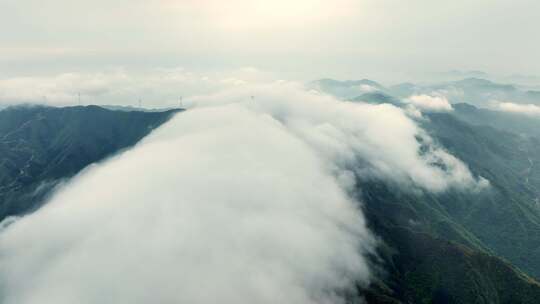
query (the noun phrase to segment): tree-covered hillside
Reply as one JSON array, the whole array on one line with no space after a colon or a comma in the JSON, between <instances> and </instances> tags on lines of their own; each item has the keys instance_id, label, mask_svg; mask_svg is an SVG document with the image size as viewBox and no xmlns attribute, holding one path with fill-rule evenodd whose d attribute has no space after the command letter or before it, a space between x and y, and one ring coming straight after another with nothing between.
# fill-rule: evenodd
<instances>
[{"instance_id":1,"label":"tree-covered hillside","mask_svg":"<svg viewBox=\"0 0 540 304\"><path fill-rule=\"evenodd\" d=\"M362 181L357 192L371 229L380 237L378 255L372 259L378 280L367 290L362 289L369 303L538 303L540 287L540 209L540 118L495 111L461 103L453 105L453 110L448 112L426 112L417 121L431 136L435 142L466 163L474 175L486 178L491 183L487 189L453 189L436 194L418 189L404 189L384 181ZM508 92L522 94L516 88L494 84L485 80L467 79L456 83L425 87L409 84L387 88L353 97L339 95L331 88L319 86L322 91L353 102L389 103L399 107L408 107L402 99L414 94L423 94L435 88L460 87L466 93L462 98L471 97L474 103L482 99L478 92ZM352 90L351 81L339 82L340 93L346 89ZM325 81L330 86L336 83Z\"/></svg>"},{"instance_id":2,"label":"tree-covered hillside","mask_svg":"<svg viewBox=\"0 0 540 304\"><path fill-rule=\"evenodd\" d=\"M152 130L168 120L175 111L169 111L153 113L114 111L95 106L58 108L39 106L19 106L0 110L0 221L10 215L17 215L31 210L39 205L43 199L59 182L72 176L90 164L101 160L121 150L133 145Z\"/></svg>"}]
</instances>

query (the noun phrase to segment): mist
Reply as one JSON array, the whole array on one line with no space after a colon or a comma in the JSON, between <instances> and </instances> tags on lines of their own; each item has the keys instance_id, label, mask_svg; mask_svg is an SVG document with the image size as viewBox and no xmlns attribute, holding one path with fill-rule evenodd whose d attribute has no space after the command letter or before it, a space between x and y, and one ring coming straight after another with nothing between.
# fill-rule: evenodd
<instances>
[{"instance_id":1,"label":"mist","mask_svg":"<svg viewBox=\"0 0 540 304\"><path fill-rule=\"evenodd\" d=\"M244 86L255 83L267 82L274 77L267 72L250 67L246 67L218 72L199 72L178 67L172 68L153 68L140 70L125 68L106 69L102 71L89 73L81 72L66 72L55 74L9 77L0 80L0 106L16 105L21 103L38 104L44 104L52 106L98 105L140 106L150 108L178 107L180 98L187 99L194 96L206 95L236 86Z\"/></svg>"},{"instance_id":2,"label":"mist","mask_svg":"<svg viewBox=\"0 0 540 304\"><path fill-rule=\"evenodd\" d=\"M236 0L224 2L215 0L141 1L85 1L49 0L47 6L40 6L41 0L4 0L0 18L10 30L5 32L0 43L0 76L39 74L60 71L92 71L121 66L134 67L181 66L212 71L244 66L253 66L278 73L283 77L305 80L322 77L342 78L371 77L387 81L432 80L433 74L451 70L479 70L494 74L507 75L515 73L539 76L540 68L537 58L540 45L534 37L540 25L537 14L540 4L534 0L455 1L442 3L424 0L403 3L390 0L337 0L333 1L309 0L286 1ZM501 37L505 37L505 43L501 43Z\"/></svg>"},{"instance_id":3,"label":"mist","mask_svg":"<svg viewBox=\"0 0 540 304\"><path fill-rule=\"evenodd\" d=\"M494 102L494 109L500 111L505 112L530 116L535 117L540 117L540 106L533 104L521 104L509 102Z\"/></svg>"},{"instance_id":4,"label":"mist","mask_svg":"<svg viewBox=\"0 0 540 304\"><path fill-rule=\"evenodd\" d=\"M452 188L468 190L486 187L487 180L471 174L466 165L437 145L403 110L393 106L343 102L331 97L306 91L298 83L274 82L263 85L237 87L191 99L188 111L178 114L132 149L87 169L61 188L41 210L3 226L0 235L0 299L5 304L65 303L343 303L343 295L357 284L367 285L372 275L365 255L375 252L376 238L366 227L361 202L353 199L365 180L382 179L408 189L439 192Z\"/></svg>"},{"instance_id":5,"label":"mist","mask_svg":"<svg viewBox=\"0 0 540 304\"><path fill-rule=\"evenodd\" d=\"M449 112L453 110L452 106L446 97L442 96L418 95L414 95L404 100L405 102L411 105L424 111L431 112Z\"/></svg>"}]
</instances>

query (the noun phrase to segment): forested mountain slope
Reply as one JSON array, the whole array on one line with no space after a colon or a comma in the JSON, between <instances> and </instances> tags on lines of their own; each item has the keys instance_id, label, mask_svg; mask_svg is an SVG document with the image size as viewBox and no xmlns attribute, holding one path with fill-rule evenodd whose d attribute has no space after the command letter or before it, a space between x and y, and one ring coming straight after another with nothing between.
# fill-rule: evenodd
<instances>
[{"instance_id":1,"label":"forested mountain slope","mask_svg":"<svg viewBox=\"0 0 540 304\"><path fill-rule=\"evenodd\" d=\"M103 159L121 150L133 145L152 130L167 121L176 111L170 111L151 113L139 112L112 111L96 106L56 108L41 106L19 106L0 110L0 221L8 216L21 214L37 207L53 187L61 181L72 176L90 164Z\"/></svg>"}]
</instances>

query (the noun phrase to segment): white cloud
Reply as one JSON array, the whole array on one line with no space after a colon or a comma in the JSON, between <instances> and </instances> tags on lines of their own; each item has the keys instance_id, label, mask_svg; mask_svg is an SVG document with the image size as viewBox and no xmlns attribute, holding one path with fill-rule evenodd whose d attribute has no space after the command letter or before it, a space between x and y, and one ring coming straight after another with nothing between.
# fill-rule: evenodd
<instances>
[{"instance_id":1,"label":"white cloud","mask_svg":"<svg viewBox=\"0 0 540 304\"><path fill-rule=\"evenodd\" d=\"M518 114L522 114L532 116L540 116L540 106L532 104L520 104L509 102L495 102L495 110L506 112L508 112Z\"/></svg>"},{"instance_id":2,"label":"white cloud","mask_svg":"<svg viewBox=\"0 0 540 304\"><path fill-rule=\"evenodd\" d=\"M0 105L8 105L22 103L43 103L58 106L77 105L79 92L81 96L81 104L116 105L138 105L138 99L142 100L144 107L177 107L180 96L187 98L194 96L222 90L231 87L266 81L272 77L268 73L249 67L226 72L198 73L188 71L182 68L156 68L139 71L129 71L125 69L113 69L97 73L65 73L47 76L16 77L0 79Z\"/></svg>"},{"instance_id":3,"label":"white cloud","mask_svg":"<svg viewBox=\"0 0 540 304\"><path fill-rule=\"evenodd\" d=\"M361 92L370 93L378 91L377 88L374 87L366 84L361 84L359 88Z\"/></svg>"},{"instance_id":4,"label":"white cloud","mask_svg":"<svg viewBox=\"0 0 540 304\"><path fill-rule=\"evenodd\" d=\"M341 102L332 97L309 93L297 84L278 82L272 84L252 86L235 86L228 90L192 100L191 109L176 116L134 148L81 174L59 191L44 208L9 225L0 235L0 292L4 304L126 303L343 303L338 292L351 286L354 280L366 284L371 276L364 255L373 248L374 242L366 228L358 203L351 201L347 194L365 179L381 178L414 188L438 192L450 187L477 188L484 182L474 178L463 163L433 144L431 140L402 110L394 106ZM417 137L423 138L423 154Z\"/></svg>"},{"instance_id":5,"label":"white cloud","mask_svg":"<svg viewBox=\"0 0 540 304\"><path fill-rule=\"evenodd\" d=\"M302 89L300 85L288 82L235 88L207 96L196 97L192 100L194 108L222 105L240 102L256 111L269 115L283 124L293 133L311 146L331 164L335 164L340 169L354 167L361 159L363 176L380 177L402 183L411 183L432 191L441 191L454 186L461 187L476 184L474 179L464 164L443 150L436 147L431 139L409 118L404 110L388 104L378 105L342 102L330 96L315 94ZM420 143L416 140L420 137L433 148L429 153L419 157ZM447 164L448 172L430 165L436 158Z\"/></svg>"},{"instance_id":6,"label":"white cloud","mask_svg":"<svg viewBox=\"0 0 540 304\"><path fill-rule=\"evenodd\" d=\"M447 112L453 110L452 106L448 100L448 99L443 96L418 95L417 95L414 95L404 100L405 102L410 104L416 107L422 111L433 112Z\"/></svg>"},{"instance_id":7,"label":"white cloud","mask_svg":"<svg viewBox=\"0 0 540 304\"><path fill-rule=\"evenodd\" d=\"M358 208L348 199L335 178L325 172L321 161L311 148L293 136L272 118L239 105L189 111L176 117L134 149L80 176L58 194L40 211L21 220L0 235L0 261L3 303L137 303L341 303L336 291L350 286L353 279L366 283L369 273L362 255L372 242Z\"/></svg>"},{"instance_id":8,"label":"white cloud","mask_svg":"<svg viewBox=\"0 0 540 304\"><path fill-rule=\"evenodd\" d=\"M417 108L413 105L410 104L405 107L405 111L409 117L413 118L414 119L422 119L424 118L422 112Z\"/></svg>"}]
</instances>

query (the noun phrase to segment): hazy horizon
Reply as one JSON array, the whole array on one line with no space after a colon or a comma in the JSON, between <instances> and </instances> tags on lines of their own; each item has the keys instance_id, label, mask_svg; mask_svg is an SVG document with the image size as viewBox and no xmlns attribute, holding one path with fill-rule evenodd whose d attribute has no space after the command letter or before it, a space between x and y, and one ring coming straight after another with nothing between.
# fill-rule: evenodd
<instances>
[{"instance_id":1,"label":"hazy horizon","mask_svg":"<svg viewBox=\"0 0 540 304\"><path fill-rule=\"evenodd\" d=\"M270 72L280 78L305 81L325 77L344 79L368 78L386 82L426 80L451 71L481 71L502 79L516 75L523 79L535 79L540 73L540 64L535 57L540 51L540 42L533 38L540 21L536 16L540 3L532 0L504 1L456 1L445 3L420 0L412 2L339 0L331 2L316 0L283 1L261 1L233 0L226 3L212 0L196 1L117 1L113 4L107 1L77 2L62 0L49 1L38 10L31 9L39 2L33 0L21 1L5 0L0 17L8 27L3 33L0 45L0 77L51 75L69 72L101 72L115 68L142 70L154 68L182 68L201 73L220 72L250 67Z\"/></svg>"}]
</instances>

